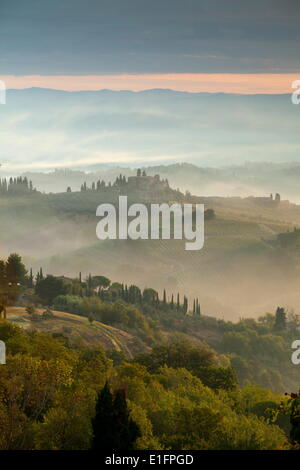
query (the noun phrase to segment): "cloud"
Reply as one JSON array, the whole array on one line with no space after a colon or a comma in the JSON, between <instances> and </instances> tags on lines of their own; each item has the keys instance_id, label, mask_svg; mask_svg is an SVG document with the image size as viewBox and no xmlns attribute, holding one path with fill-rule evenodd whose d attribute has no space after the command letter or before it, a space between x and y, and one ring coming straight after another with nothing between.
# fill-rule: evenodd
<instances>
[{"instance_id":1,"label":"cloud","mask_svg":"<svg viewBox=\"0 0 300 470\"><path fill-rule=\"evenodd\" d=\"M300 54L297 44L300 39L300 4L295 0L253 0L247 3L236 0L154 0L84 0L54 0L50 2L33 0L0 0L0 45L1 71L5 74L81 75L86 74L110 74L177 73L181 72L208 73L292 72L299 72Z\"/></svg>"}]
</instances>

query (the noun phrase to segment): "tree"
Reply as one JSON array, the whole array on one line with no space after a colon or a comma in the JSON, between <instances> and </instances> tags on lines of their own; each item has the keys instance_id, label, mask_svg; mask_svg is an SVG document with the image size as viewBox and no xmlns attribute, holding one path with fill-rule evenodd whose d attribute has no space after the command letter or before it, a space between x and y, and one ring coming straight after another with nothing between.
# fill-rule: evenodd
<instances>
[{"instance_id":1,"label":"tree","mask_svg":"<svg viewBox=\"0 0 300 470\"><path fill-rule=\"evenodd\" d=\"M266 412L269 422L279 424L279 418L285 416L289 416L290 426L285 430L290 433L290 440L293 446L296 446L297 450L300 443L300 398L299 394L291 393L292 394L285 393L285 395L291 397L287 400L283 400L280 404L276 404L267 408Z\"/></svg>"},{"instance_id":2,"label":"tree","mask_svg":"<svg viewBox=\"0 0 300 470\"><path fill-rule=\"evenodd\" d=\"M44 277L42 267L40 267L40 268L36 275L36 284L38 284L42 279L43 281Z\"/></svg>"},{"instance_id":3,"label":"tree","mask_svg":"<svg viewBox=\"0 0 300 470\"><path fill-rule=\"evenodd\" d=\"M45 279L40 280L38 284L36 285L35 290L36 294L40 297L45 304L51 305L55 297L67 294L68 287L62 279L55 277L51 275L47 275Z\"/></svg>"},{"instance_id":4,"label":"tree","mask_svg":"<svg viewBox=\"0 0 300 470\"><path fill-rule=\"evenodd\" d=\"M30 272L28 280L28 285L31 289L34 285L33 276L33 272L31 267L30 270Z\"/></svg>"},{"instance_id":5,"label":"tree","mask_svg":"<svg viewBox=\"0 0 300 470\"><path fill-rule=\"evenodd\" d=\"M233 390L237 388L238 382L236 372L232 366L226 367L207 366L205 367L200 367L193 372L201 379L203 384L214 390L222 389L227 390Z\"/></svg>"},{"instance_id":6,"label":"tree","mask_svg":"<svg viewBox=\"0 0 300 470\"><path fill-rule=\"evenodd\" d=\"M7 284L6 267L5 261L1 260L0 261L0 287L4 288Z\"/></svg>"},{"instance_id":7,"label":"tree","mask_svg":"<svg viewBox=\"0 0 300 470\"><path fill-rule=\"evenodd\" d=\"M204 215L205 221L212 220L215 218L215 213L213 209L207 209L206 211L205 209Z\"/></svg>"},{"instance_id":8,"label":"tree","mask_svg":"<svg viewBox=\"0 0 300 470\"><path fill-rule=\"evenodd\" d=\"M293 394L291 401L290 410L290 422L292 426L292 428L290 432L290 437L292 441L292 442L300 444L300 398L297 394Z\"/></svg>"},{"instance_id":9,"label":"tree","mask_svg":"<svg viewBox=\"0 0 300 470\"><path fill-rule=\"evenodd\" d=\"M153 347L151 354L143 354L136 357L136 361L141 364L146 366L150 372L157 372L162 366L166 366L174 368L185 368L196 375L200 367L208 367L214 365L215 358L215 354L213 350L204 344L195 346L179 335L173 339L170 343L162 343Z\"/></svg>"},{"instance_id":10,"label":"tree","mask_svg":"<svg viewBox=\"0 0 300 470\"><path fill-rule=\"evenodd\" d=\"M143 292L143 302L147 304L155 304L157 303L158 295L157 291L151 288L145 288Z\"/></svg>"},{"instance_id":11,"label":"tree","mask_svg":"<svg viewBox=\"0 0 300 470\"><path fill-rule=\"evenodd\" d=\"M92 276L91 279L91 287L102 290L107 288L110 286L111 282L107 277L103 276Z\"/></svg>"},{"instance_id":12,"label":"tree","mask_svg":"<svg viewBox=\"0 0 300 470\"><path fill-rule=\"evenodd\" d=\"M199 316L201 316L201 309L200 304L198 298L196 300L196 309L195 314Z\"/></svg>"},{"instance_id":13,"label":"tree","mask_svg":"<svg viewBox=\"0 0 300 470\"><path fill-rule=\"evenodd\" d=\"M114 437L114 430L112 425L113 407L113 396L111 392L107 381L105 385L98 395L96 405L95 416L92 421L93 433L93 437L92 448L96 450L101 450L105 451L112 448L111 447Z\"/></svg>"},{"instance_id":14,"label":"tree","mask_svg":"<svg viewBox=\"0 0 300 470\"><path fill-rule=\"evenodd\" d=\"M188 300L186 296L184 296L183 309L183 313L186 314L187 314L188 310Z\"/></svg>"},{"instance_id":15,"label":"tree","mask_svg":"<svg viewBox=\"0 0 300 470\"><path fill-rule=\"evenodd\" d=\"M127 406L126 398L124 389L120 389L116 391L114 402L114 414L115 420L114 420L117 431L115 435L115 445L112 449L119 451L124 451L133 450L135 441L141 434L140 430L138 426L132 419L129 414Z\"/></svg>"},{"instance_id":16,"label":"tree","mask_svg":"<svg viewBox=\"0 0 300 470\"><path fill-rule=\"evenodd\" d=\"M129 303L136 304L140 304L142 300L142 295L141 291L137 286L133 285L131 285L128 290L128 299Z\"/></svg>"},{"instance_id":17,"label":"tree","mask_svg":"<svg viewBox=\"0 0 300 470\"><path fill-rule=\"evenodd\" d=\"M286 313L283 307L277 307L275 318L274 329L277 330L281 330L286 329Z\"/></svg>"},{"instance_id":18,"label":"tree","mask_svg":"<svg viewBox=\"0 0 300 470\"><path fill-rule=\"evenodd\" d=\"M180 309L180 297L178 292L177 297L177 302L176 307L178 312Z\"/></svg>"},{"instance_id":19,"label":"tree","mask_svg":"<svg viewBox=\"0 0 300 470\"><path fill-rule=\"evenodd\" d=\"M86 279L86 294L87 296L91 296L92 294L92 277L90 273Z\"/></svg>"},{"instance_id":20,"label":"tree","mask_svg":"<svg viewBox=\"0 0 300 470\"><path fill-rule=\"evenodd\" d=\"M24 264L23 264L21 256L16 253L12 253L8 258L6 264L6 269L7 281L13 285L22 284L24 284L26 277L27 272Z\"/></svg>"},{"instance_id":21,"label":"tree","mask_svg":"<svg viewBox=\"0 0 300 470\"><path fill-rule=\"evenodd\" d=\"M125 451L132 450L134 443L140 434L139 428L134 421L130 418L125 396L124 389L117 390L114 398L111 392L107 381L104 387L99 394L97 399L95 416L92 421L93 433L93 439L92 446L93 450L97 450L106 453L109 451Z\"/></svg>"}]
</instances>

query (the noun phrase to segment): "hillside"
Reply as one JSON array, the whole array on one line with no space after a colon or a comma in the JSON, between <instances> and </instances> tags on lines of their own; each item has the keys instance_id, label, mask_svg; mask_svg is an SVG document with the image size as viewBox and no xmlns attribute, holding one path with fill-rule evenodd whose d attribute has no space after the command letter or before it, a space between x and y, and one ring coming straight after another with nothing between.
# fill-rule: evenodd
<instances>
[{"instance_id":1,"label":"hillside","mask_svg":"<svg viewBox=\"0 0 300 470\"><path fill-rule=\"evenodd\" d=\"M134 338L132 334L94 320L91 325L87 318L78 315L52 310L54 317L50 319L42 318L43 309L37 309L33 319L26 311L24 307L18 307L12 306L7 308L7 319L11 322L19 326L28 331L35 330L55 335L59 334L67 337L71 344L92 347L102 346L105 350L113 350L124 353L128 358L132 358L134 354L148 349L138 338Z\"/></svg>"},{"instance_id":2,"label":"hillside","mask_svg":"<svg viewBox=\"0 0 300 470\"><path fill-rule=\"evenodd\" d=\"M291 258L278 242L277 236L300 226L300 206L283 201L277 206L268 199L205 197L186 196L171 189L147 198L148 204L152 201L169 202L176 198L181 202L198 202L215 211L216 217L205 224L205 243L203 249L193 253L185 251L183 242L176 240L147 241L143 240L97 240L95 232L97 223L96 208L102 202L117 202L118 192L89 191L54 194L37 194L0 198L0 223L6 229L0 232L0 254L3 258L10 252L22 252L27 265L37 271L41 265L46 271L57 275L76 276L82 269L84 274L100 272L120 282L135 283L145 287L150 285L161 291L162 282L166 289L202 298L203 308L208 315L235 319L247 315L260 315L266 311L272 311L280 304L300 310L300 297L297 286L300 281L300 272L297 257ZM128 193L129 202L145 201L145 194L142 190ZM265 282L259 282L258 273Z\"/></svg>"},{"instance_id":3,"label":"hillside","mask_svg":"<svg viewBox=\"0 0 300 470\"><path fill-rule=\"evenodd\" d=\"M278 307L269 313L264 312L258 319L245 318L235 322L226 321L206 314L201 296L193 299L165 289L162 295L151 287L142 289L137 285L116 282L102 275L89 275L85 280L80 276L71 278L48 275L44 276L42 268L34 280L31 272L27 276L27 270L19 254L11 254L2 266L0 282L2 303L7 306L9 324L19 325L27 332L38 331L59 338L65 344L78 348L83 347L87 349L101 345L107 351L115 351L118 357L127 360L143 355L142 363L147 362L147 352L151 354L164 343L181 343L192 345L206 351L214 358L213 364L218 370L203 370L200 363L191 359L198 376L206 382L211 374L218 376L217 382L224 379L222 367L234 369L241 386L252 382L279 392L298 387L298 369L291 360L293 340L298 339L300 320L299 315L282 307ZM181 346L176 346L176 353L181 359L180 366L176 360L177 367L185 367ZM165 352L159 354L157 360L168 359ZM13 344L14 351L18 351L18 344Z\"/></svg>"},{"instance_id":4,"label":"hillside","mask_svg":"<svg viewBox=\"0 0 300 470\"><path fill-rule=\"evenodd\" d=\"M0 321L0 334L7 344L7 363L0 370L1 406L0 435L0 449L37 450L85 450L91 448L94 416L97 412L99 402L105 406L104 410L106 417L110 409L100 390L108 390L112 398L122 393L122 409L117 400L113 399L112 425L115 426L116 410L124 409L140 430L134 449L158 449L168 451L182 449L223 449L230 450L250 449L293 449L293 443L288 440L290 428L288 416L276 416L281 402L289 403L283 396L249 383L242 388L237 383L234 369L230 366L218 363L220 358L209 348L203 345L195 346L181 338L155 346L150 354L136 356L131 362L119 356L117 363L110 353L98 347L85 348L82 344L72 347L66 337L41 333L30 334L10 322ZM274 418L271 423L267 418L274 411ZM176 432L174 432L174 419L176 423ZM291 413L287 406L286 415Z\"/></svg>"},{"instance_id":5,"label":"hillside","mask_svg":"<svg viewBox=\"0 0 300 470\"><path fill-rule=\"evenodd\" d=\"M33 316L27 313L25 307L15 306L9 306L7 309L7 320L27 331L37 331L47 333L56 336L61 335L69 339L71 345L76 346L96 347L101 346L106 350L114 350L123 353L126 358L131 359L135 354L149 352L151 349L147 344L143 342L139 336L132 331L131 332L120 329L96 320L90 323L89 319L80 315L73 314L56 310L51 310L54 318L48 319L41 317L45 309L37 308ZM222 339L222 333L213 326L208 325L196 332L188 331L187 337L191 343L197 344L204 342L215 347L219 345ZM161 330L161 338L167 340L171 340L176 331Z\"/></svg>"},{"instance_id":6,"label":"hillside","mask_svg":"<svg viewBox=\"0 0 300 470\"><path fill-rule=\"evenodd\" d=\"M286 198L296 203L300 202L298 180L299 182L300 167L295 158L295 162L288 163L262 162L250 162L226 166L214 167L186 162L160 165L155 164L148 166L143 163L140 167L149 175L159 174L163 178L167 178L171 186L184 192L187 190L200 196L237 197L246 197L252 195L257 197L279 191L284 194ZM127 177L135 175L136 171L135 167L117 165L111 166L103 164L91 171L75 170L67 168L46 172L37 172L28 171L23 173L28 179L32 179L35 186L41 191L57 193L62 192L69 186L75 191L79 190L82 183L86 181L89 185L95 180L100 178L106 182L113 182L121 172Z\"/></svg>"},{"instance_id":7,"label":"hillside","mask_svg":"<svg viewBox=\"0 0 300 470\"><path fill-rule=\"evenodd\" d=\"M51 317L46 318L43 313L46 309L36 308L34 314L28 314L25 307L11 306L7 307L7 321L20 327L28 333L35 332L45 333L61 340L75 349L85 348L91 350L100 346L114 358L113 350L118 353L117 358L124 361L133 360L140 356L146 358L163 344L172 344L177 341L202 349L209 349L214 356L216 367L233 367L241 386L251 382L277 392L298 389L298 370L291 362L291 342L298 337L299 316L296 325L291 321L281 331L274 328L275 317L271 313L257 320L244 319L237 323L225 322L212 317L195 315L190 312L187 316L177 310L169 303L156 308L145 303L140 304L138 308L147 324L154 326L159 333L155 338L149 330L128 326L120 316L117 323L112 311L109 315L109 306L105 302L98 313L94 313L92 323L88 311L83 315L69 313L51 308ZM119 305L124 313L128 307L133 308L132 304L123 303ZM197 362L194 367L201 367ZM105 321L99 321L102 316Z\"/></svg>"}]
</instances>

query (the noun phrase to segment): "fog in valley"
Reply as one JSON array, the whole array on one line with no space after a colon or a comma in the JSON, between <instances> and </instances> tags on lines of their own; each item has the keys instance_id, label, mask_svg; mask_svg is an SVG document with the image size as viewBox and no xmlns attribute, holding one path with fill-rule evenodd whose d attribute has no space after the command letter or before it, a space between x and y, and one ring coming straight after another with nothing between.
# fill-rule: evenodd
<instances>
[{"instance_id":1,"label":"fog in valley","mask_svg":"<svg viewBox=\"0 0 300 470\"><path fill-rule=\"evenodd\" d=\"M199 298L203 313L234 320L246 316L258 316L275 309L280 305L300 313L300 205L299 176L300 172L297 118L300 109L292 105L288 95L257 95L195 94L156 90L137 93L108 91L71 93L52 90L32 89L8 91L7 105L0 108L1 178L21 175L31 181L38 192L30 195L0 196L0 219L3 229L0 233L0 255L5 258L11 252L19 252L35 273L42 266L45 273L69 276L100 274L119 282L158 289L161 297L164 287L168 296L180 294ZM112 240L99 241L96 237L96 207L106 201L106 192L79 191L83 183L89 188L99 180L113 184L118 175L135 176L138 167L149 176L160 175L172 188L181 190L181 201L201 202L215 211L215 218L205 222L205 246L199 252L186 252L182 241ZM281 200L278 205L269 196L280 193ZM170 202L174 196L162 195L162 202ZM141 191L135 202L147 194Z\"/></svg>"},{"instance_id":2,"label":"fog in valley","mask_svg":"<svg viewBox=\"0 0 300 470\"><path fill-rule=\"evenodd\" d=\"M281 305L300 312L300 232L296 231L300 224L300 207L283 201L278 205L266 199L246 198L198 198L194 201L205 203L205 208L213 208L216 218L205 222L205 243L203 249L198 251L186 251L182 240L98 240L96 236L96 226L99 219L96 215L96 207L102 202L108 202L104 194L88 191L49 195L35 194L23 198L11 197L1 200L0 222L6 228L0 235L0 255L5 258L9 252L22 253L28 267L32 267L35 273L42 265L44 273L76 277L81 271L83 276L101 274L119 282L158 289L161 297L164 287L168 296L180 294L200 298L203 313L234 320L245 316L258 316Z\"/></svg>"}]
</instances>

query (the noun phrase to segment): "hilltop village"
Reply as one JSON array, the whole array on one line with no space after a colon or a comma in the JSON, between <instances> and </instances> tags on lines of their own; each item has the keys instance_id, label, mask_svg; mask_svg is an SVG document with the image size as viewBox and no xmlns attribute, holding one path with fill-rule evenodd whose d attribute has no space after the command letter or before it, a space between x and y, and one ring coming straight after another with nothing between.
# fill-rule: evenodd
<instances>
[{"instance_id":1,"label":"hilltop village","mask_svg":"<svg viewBox=\"0 0 300 470\"><path fill-rule=\"evenodd\" d=\"M110 181L107 185L104 180L100 180L92 183L91 187L88 187L86 183L81 184L81 191L85 191L89 190L96 191L100 191L104 189L112 189L116 191L121 192L133 190L141 190L149 192L154 194L158 191L170 190L168 179L161 179L159 175L152 176L148 176L145 171L138 169L136 176L130 176L127 178L121 174L118 176L113 184ZM67 191L70 192L72 188L68 187Z\"/></svg>"},{"instance_id":2,"label":"hilltop village","mask_svg":"<svg viewBox=\"0 0 300 470\"><path fill-rule=\"evenodd\" d=\"M136 175L127 177L119 173L114 182L106 182L102 178L88 184L85 180L82 184L79 191L69 186L60 194L69 193L86 193L99 192L109 199L114 199L120 195L127 195L133 199L136 198L140 201L146 202L163 200L161 201L195 203L214 204L218 205L221 200L234 203L241 201L249 201L260 207L274 209L279 208L284 209L293 206L288 200L283 200L278 192L264 197L251 195L247 197L243 197L233 196L229 197L193 195L188 191L177 189L171 187L167 178L162 178L158 173L153 176L147 175L146 170L137 169ZM26 177L20 176L21 177L0 178L0 196L5 197L10 197L53 194L41 191L34 187L33 182ZM84 178L85 173L82 172L82 181Z\"/></svg>"}]
</instances>

